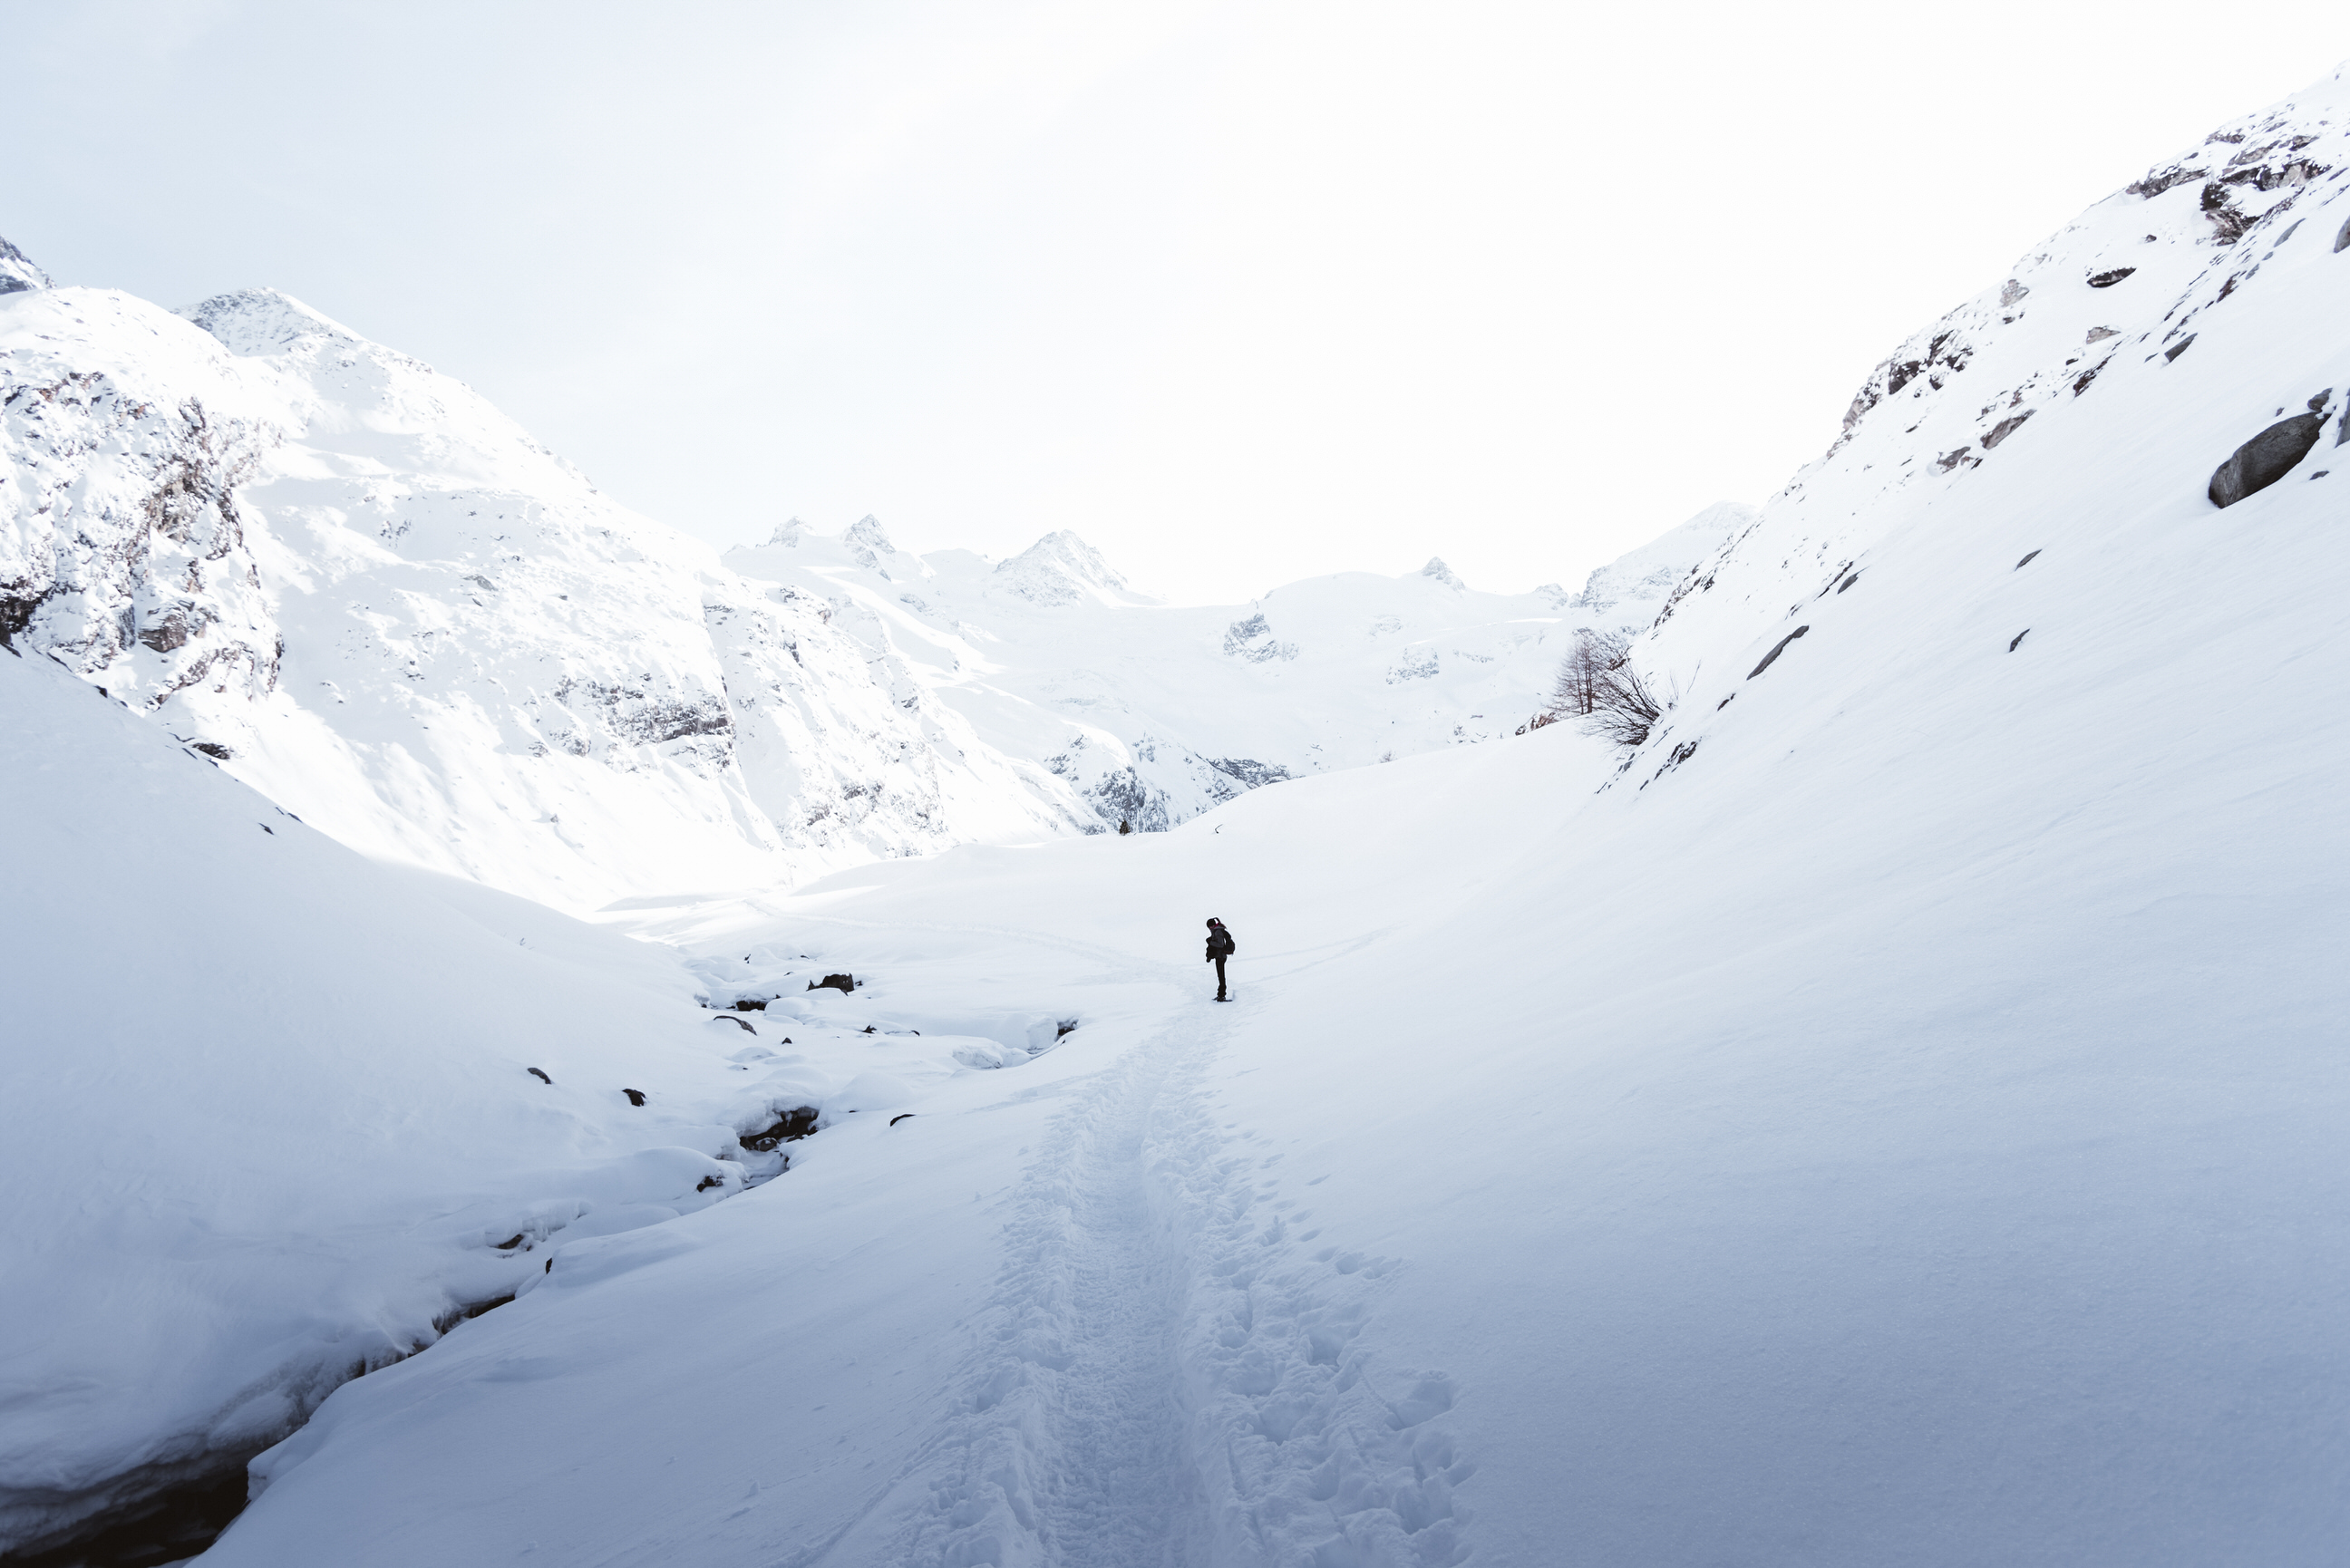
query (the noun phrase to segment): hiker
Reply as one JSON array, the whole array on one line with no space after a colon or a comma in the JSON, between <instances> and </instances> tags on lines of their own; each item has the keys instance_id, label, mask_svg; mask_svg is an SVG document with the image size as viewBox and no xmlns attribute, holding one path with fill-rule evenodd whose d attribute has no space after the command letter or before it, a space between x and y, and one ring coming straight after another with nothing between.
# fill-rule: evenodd
<instances>
[{"instance_id":1,"label":"hiker","mask_svg":"<svg viewBox=\"0 0 2350 1568\"><path fill-rule=\"evenodd\" d=\"M1236 951L1236 945L1231 934L1219 919L1210 918L1207 921L1206 960L1214 963L1218 980L1218 990L1214 1001L1228 1001L1225 973L1225 961Z\"/></svg>"}]
</instances>

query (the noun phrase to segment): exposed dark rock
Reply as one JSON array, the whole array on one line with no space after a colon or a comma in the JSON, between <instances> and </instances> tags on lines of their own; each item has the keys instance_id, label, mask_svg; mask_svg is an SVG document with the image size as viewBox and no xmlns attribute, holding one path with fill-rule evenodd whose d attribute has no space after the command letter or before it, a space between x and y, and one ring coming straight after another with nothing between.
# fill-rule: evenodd
<instances>
[{"instance_id":1,"label":"exposed dark rock","mask_svg":"<svg viewBox=\"0 0 2350 1568\"><path fill-rule=\"evenodd\" d=\"M2032 418L2036 410L2028 410L2023 412L2002 421L1999 423L1984 437L1983 443L1985 450L1994 449Z\"/></svg>"},{"instance_id":2,"label":"exposed dark rock","mask_svg":"<svg viewBox=\"0 0 2350 1568\"><path fill-rule=\"evenodd\" d=\"M190 742L193 749L221 761L233 760L234 754L231 748L220 743L205 741L197 741Z\"/></svg>"},{"instance_id":3,"label":"exposed dark rock","mask_svg":"<svg viewBox=\"0 0 2350 1568\"><path fill-rule=\"evenodd\" d=\"M1260 763L1248 758L1205 758L1211 767L1249 789L1258 788L1271 784L1288 780L1292 775L1284 765Z\"/></svg>"},{"instance_id":4,"label":"exposed dark rock","mask_svg":"<svg viewBox=\"0 0 2350 1568\"><path fill-rule=\"evenodd\" d=\"M729 1012L718 1012L712 1014L712 1021L723 1021L737 1026L746 1033L755 1035L756 1030L746 1021Z\"/></svg>"},{"instance_id":5,"label":"exposed dark rock","mask_svg":"<svg viewBox=\"0 0 2350 1568\"><path fill-rule=\"evenodd\" d=\"M2133 275L2137 269L2133 267L2121 267L2098 273L2086 279L2090 287L2101 289L2110 287Z\"/></svg>"},{"instance_id":6,"label":"exposed dark rock","mask_svg":"<svg viewBox=\"0 0 2350 1568\"><path fill-rule=\"evenodd\" d=\"M495 1249L501 1251L512 1251L521 1245L525 1239L524 1234L518 1232L505 1241L495 1244Z\"/></svg>"},{"instance_id":7,"label":"exposed dark rock","mask_svg":"<svg viewBox=\"0 0 2350 1568\"><path fill-rule=\"evenodd\" d=\"M1800 627L1783 638L1772 649L1751 672L1747 679L1751 680L1760 675L1771 666L1792 642L1806 635L1810 628L1806 625Z\"/></svg>"},{"instance_id":8,"label":"exposed dark rock","mask_svg":"<svg viewBox=\"0 0 2350 1568\"><path fill-rule=\"evenodd\" d=\"M1962 446L1955 451L1942 455L1936 460L1938 467L1945 472L1951 471L1969 459L1971 446Z\"/></svg>"},{"instance_id":9,"label":"exposed dark rock","mask_svg":"<svg viewBox=\"0 0 2350 1568\"><path fill-rule=\"evenodd\" d=\"M551 1077L540 1068L535 1066L526 1069L530 1074L538 1077L542 1082L551 1085L552 1082Z\"/></svg>"},{"instance_id":10,"label":"exposed dark rock","mask_svg":"<svg viewBox=\"0 0 2350 1568\"><path fill-rule=\"evenodd\" d=\"M697 1183L696 1191L700 1192L714 1188L724 1187L724 1180L717 1175L706 1175Z\"/></svg>"},{"instance_id":11,"label":"exposed dark rock","mask_svg":"<svg viewBox=\"0 0 2350 1568\"><path fill-rule=\"evenodd\" d=\"M2250 183L2263 192L2289 185L2306 184L2323 176L2329 168L2306 160L2291 160L2275 165L2264 163L2222 174L2221 181L2230 185ZM2231 166L2241 160L2230 160Z\"/></svg>"},{"instance_id":12,"label":"exposed dark rock","mask_svg":"<svg viewBox=\"0 0 2350 1568\"><path fill-rule=\"evenodd\" d=\"M2178 343L2164 351L2164 357L2167 362L2174 361L2189 348L2199 335L2190 333Z\"/></svg>"},{"instance_id":13,"label":"exposed dark rock","mask_svg":"<svg viewBox=\"0 0 2350 1568\"><path fill-rule=\"evenodd\" d=\"M2337 254L2346 248L2350 248L2350 219L2346 219L2344 224L2338 232L2332 250Z\"/></svg>"},{"instance_id":14,"label":"exposed dark rock","mask_svg":"<svg viewBox=\"0 0 2350 1568\"><path fill-rule=\"evenodd\" d=\"M746 999L738 999L733 1005L735 1011L742 1012L764 1011L767 1004L765 1000Z\"/></svg>"},{"instance_id":15,"label":"exposed dark rock","mask_svg":"<svg viewBox=\"0 0 2350 1568\"><path fill-rule=\"evenodd\" d=\"M191 618L182 610L174 609L157 621L140 628L137 635L138 641L155 652L172 652L185 645L191 635Z\"/></svg>"},{"instance_id":16,"label":"exposed dark rock","mask_svg":"<svg viewBox=\"0 0 2350 1568\"><path fill-rule=\"evenodd\" d=\"M2028 635L2029 627L2024 631L2019 632L2007 647L2010 652L2014 651L2023 639Z\"/></svg>"},{"instance_id":17,"label":"exposed dark rock","mask_svg":"<svg viewBox=\"0 0 2350 1568\"><path fill-rule=\"evenodd\" d=\"M2204 168L2189 168L2182 163L2151 172L2124 188L2128 193L2149 199L2175 186L2204 178L2209 171Z\"/></svg>"},{"instance_id":18,"label":"exposed dark rock","mask_svg":"<svg viewBox=\"0 0 2350 1568\"><path fill-rule=\"evenodd\" d=\"M2019 560L2013 569L2019 570L2035 558L2039 554L2043 553L2041 549L2034 549Z\"/></svg>"},{"instance_id":19,"label":"exposed dark rock","mask_svg":"<svg viewBox=\"0 0 2350 1568\"><path fill-rule=\"evenodd\" d=\"M647 1096L643 1092L631 1088L624 1088L620 1091L633 1106L643 1106L647 1102Z\"/></svg>"},{"instance_id":20,"label":"exposed dark rock","mask_svg":"<svg viewBox=\"0 0 2350 1568\"><path fill-rule=\"evenodd\" d=\"M49 595L46 593L0 594L0 647L15 651L15 640L29 623L34 614Z\"/></svg>"},{"instance_id":21,"label":"exposed dark rock","mask_svg":"<svg viewBox=\"0 0 2350 1568\"><path fill-rule=\"evenodd\" d=\"M2234 204L2231 193L2219 182L2210 182L2202 189L2200 202L2202 213L2212 225L2215 242L2224 244L2231 244L2237 242L2249 228L2252 220Z\"/></svg>"},{"instance_id":22,"label":"exposed dark rock","mask_svg":"<svg viewBox=\"0 0 2350 1568\"><path fill-rule=\"evenodd\" d=\"M1836 592L1840 594L1847 590L1856 583L1860 573L1855 572L1846 577L1838 587Z\"/></svg>"},{"instance_id":23,"label":"exposed dark rock","mask_svg":"<svg viewBox=\"0 0 2350 1568\"><path fill-rule=\"evenodd\" d=\"M1922 354L1908 358L1908 345L1877 367L1856 394L1845 417L1842 429L1848 436L1861 419L1881 400L1892 398L1922 375L1934 389L1944 384L1943 371L1954 374L1963 371L1971 358L1972 348L1953 327L1939 331L1927 344Z\"/></svg>"},{"instance_id":24,"label":"exposed dark rock","mask_svg":"<svg viewBox=\"0 0 2350 1568\"><path fill-rule=\"evenodd\" d=\"M827 974L819 981L809 982L808 990L826 988L834 989L847 995L853 992L855 982L852 975L844 973Z\"/></svg>"},{"instance_id":25,"label":"exposed dark rock","mask_svg":"<svg viewBox=\"0 0 2350 1568\"><path fill-rule=\"evenodd\" d=\"M764 1130L741 1134L737 1139L742 1147L755 1152L773 1152L780 1143L800 1139L809 1136L816 1130L819 1114L816 1107L804 1106L778 1114L778 1119Z\"/></svg>"},{"instance_id":26,"label":"exposed dark rock","mask_svg":"<svg viewBox=\"0 0 2350 1568\"><path fill-rule=\"evenodd\" d=\"M916 1113L901 1113L890 1119L888 1125L894 1127L899 1122L912 1117Z\"/></svg>"},{"instance_id":27,"label":"exposed dark rock","mask_svg":"<svg viewBox=\"0 0 2350 1568\"><path fill-rule=\"evenodd\" d=\"M1078 1028L1079 1021L1076 1019L1058 1020L1056 1030L1056 1039L1063 1037Z\"/></svg>"},{"instance_id":28,"label":"exposed dark rock","mask_svg":"<svg viewBox=\"0 0 2350 1568\"><path fill-rule=\"evenodd\" d=\"M2324 420L2319 413L2303 413L2275 423L2241 445L2213 473L2206 494L2216 507L2226 508L2272 485L2285 476L2316 445Z\"/></svg>"}]
</instances>

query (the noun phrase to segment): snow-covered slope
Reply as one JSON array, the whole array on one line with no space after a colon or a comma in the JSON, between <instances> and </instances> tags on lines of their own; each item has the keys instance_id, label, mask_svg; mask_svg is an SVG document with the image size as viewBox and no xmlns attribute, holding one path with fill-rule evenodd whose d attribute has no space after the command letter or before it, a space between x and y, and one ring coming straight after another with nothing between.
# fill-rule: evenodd
<instances>
[{"instance_id":1,"label":"snow-covered slope","mask_svg":"<svg viewBox=\"0 0 2350 1568\"><path fill-rule=\"evenodd\" d=\"M843 873L785 901L706 904L646 919L709 965L822 942L889 986L1046 992L1087 1023L1016 1078L977 1073L917 1094L795 1180L610 1244L611 1272L503 1308L452 1344L349 1386L257 1469L268 1487L206 1561L1116 1564L2330 1563L2350 1527L2339 1479L2350 1392L2350 1185L2336 971L2350 918L2338 774L2350 756L2350 550L2329 464L2349 377L2349 86L2340 77L2208 144L2210 192L2157 178L2102 203L1999 286L1929 334L1916 373L1879 373L1849 436L1690 577L1636 656L1686 695L1647 743L1618 759L1564 727L1259 790L1164 836L975 849ZM2325 435L2279 483L2216 510L2206 486L2241 444L2316 402ZM1238 1005L1213 1008L1191 945L1211 912L1239 933Z\"/></svg>"},{"instance_id":2,"label":"snow-covered slope","mask_svg":"<svg viewBox=\"0 0 2350 1568\"><path fill-rule=\"evenodd\" d=\"M8 1001L6 1047L0 1054L0 1249L6 1255L6 1334L0 1337L0 1553L105 1522L134 1531L159 1496L184 1512L225 1473L233 1512L245 1459L289 1433L337 1385L435 1343L465 1314L593 1262L592 1240L671 1221L781 1173L785 1158L740 1142L799 1106L831 1122L899 1103L930 1082L1028 1060L1055 1044L1057 1014L1011 1008L916 1011L883 1075L860 1035L875 997L805 991L823 960L758 948L770 1011L716 1016L746 991L730 964L699 964L461 879L371 862L334 843L44 659L0 656L0 818L10 823L11 912L0 959Z\"/></svg>"},{"instance_id":3,"label":"snow-covered slope","mask_svg":"<svg viewBox=\"0 0 2350 1568\"><path fill-rule=\"evenodd\" d=\"M1753 519L1753 508L1724 503L1594 574L1579 595L1553 586L1520 596L1471 589L1439 559L1401 578L1352 572L1289 584L1244 607L1172 607L1135 592L1087 544L1065 531L1000 564L958 550L920 556L895 549L874 518L833 539L787 523L765 546L730 551L725 564L746 578L785 585L833 604L841 626L899 659L994 747L1070 783L1098 815L1097 831L1124 821L1145 832L1177 825L1261 784L1512 734L1547 698L1569 635L1577 626L1644 627L1694 564Z\"/></svg>"},{"instance_id":4,"label":"snow-covered slope","mask_svg":"<svg viewBox=\"0 0 2350 1568\"><path fill-rule=\"evenodd\" d=\"M1009 765L890 659L840 633L821 601L734 578L705 549L612 503L463 386L268 290L222 296L177 317L113 290L31 289L0 296L0 634L60 658L348 844L577 909L647 889L754 886L878 856L920 853L958 840L1037 836L1074 829L1075 796L1043 770Z\"/></svg>"}]
</instances>

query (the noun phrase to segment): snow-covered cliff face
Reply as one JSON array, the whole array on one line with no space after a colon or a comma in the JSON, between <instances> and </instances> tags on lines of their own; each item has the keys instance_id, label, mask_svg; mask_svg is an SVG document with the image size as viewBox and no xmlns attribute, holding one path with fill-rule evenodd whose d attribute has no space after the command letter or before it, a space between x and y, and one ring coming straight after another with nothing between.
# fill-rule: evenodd
<instances>
[{"instance_id":1,"label":"snow-covered cliff face","mask_svg":"<svg viewBox=\"0 0 2350 1568\"><path fill-rule=\"evenodd\" d=\"M1754 518L1753 508L1725 503L1594 574L1580 595L1553 586L1518 596L1471 589L1440 559L1399 578L1352 572L1287 585L1244 607L1171 607L1138 593L1081 538L1064 531L999 564L961 550L920 556L896 549L871 517L834 539L786 523L765 545L729 552L725 564L739 575L821 597L876 649L899 658L994 747L1068 783L1095 815L1088 830L1163 831L1263 784L1512 734L1549 694L1567 637L1577 626L1645 627L1694 563Z\"/></svg>"},{"instance_id":2,"label":"snow-covered cliff face","mask_svg":"<svg viewBox=\"0 0 2350 1568\"><path fill-rule=\"evenodd\" d=\"M125 698L275 798L351 844L576 908L648 889L743 886L970 839L1071 832L1080 809L1049 772L1007 764L882 649L834 625L831 606L790 587L742 582L702 547L615 504L463 386L268 290L222 296L178 317L112 290L26 288L0 299L0 633Z\"/></svg>"}]
</instances>

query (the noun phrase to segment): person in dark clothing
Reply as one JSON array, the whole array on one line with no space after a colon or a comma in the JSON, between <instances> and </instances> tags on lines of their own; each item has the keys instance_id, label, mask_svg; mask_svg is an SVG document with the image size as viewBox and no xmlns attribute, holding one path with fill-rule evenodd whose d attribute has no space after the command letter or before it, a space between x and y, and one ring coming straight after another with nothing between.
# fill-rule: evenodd
<instances>
[{"instance_id":1,"label":"person in dark clothing","mask_svg":"<svg viewBox=\"0 0 2350 1568\"><path fill-rule=\"evenodd\" d=\"M1225 961L1236 951L1236 945L1230 932L1219 919L1210 918L1207 921L1206 960L1215 964L1218 981L1217 1001L1228 1001L1225 973Z\"/></svg>"}]
</instances>

